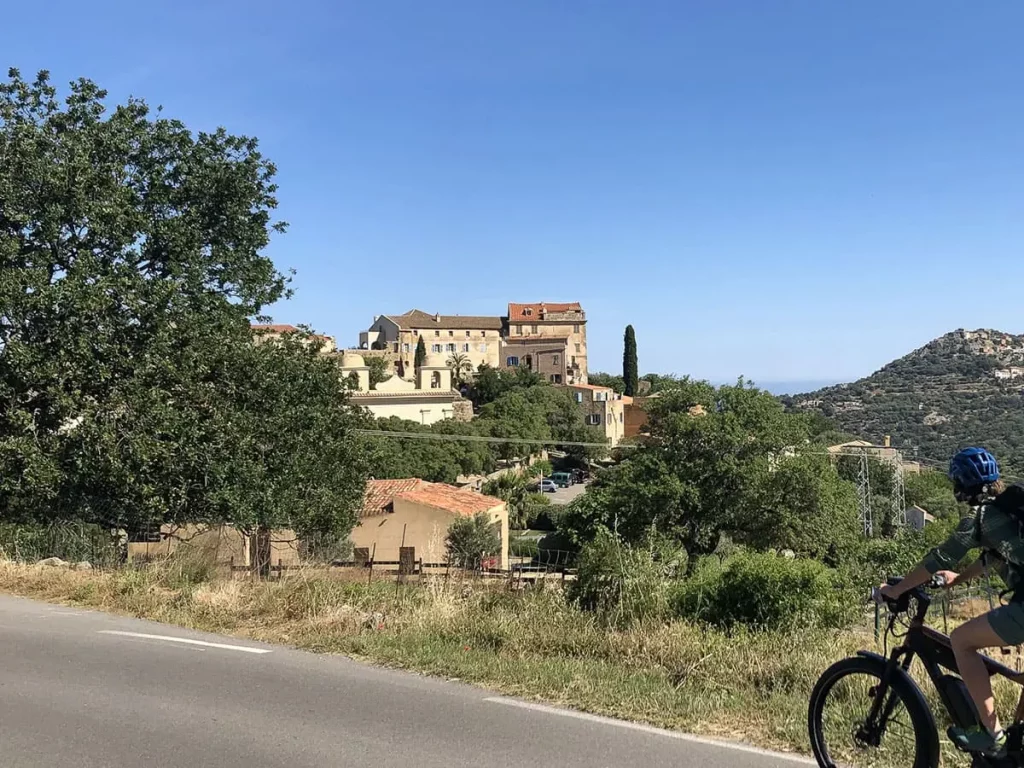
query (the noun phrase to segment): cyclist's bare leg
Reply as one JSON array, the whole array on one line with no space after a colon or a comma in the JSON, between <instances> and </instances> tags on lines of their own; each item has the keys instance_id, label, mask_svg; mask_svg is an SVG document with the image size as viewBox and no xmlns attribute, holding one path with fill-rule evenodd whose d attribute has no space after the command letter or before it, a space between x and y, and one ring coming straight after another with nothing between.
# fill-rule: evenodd
<instances>
[{"instance_id":1,"label":"cyclist's bare leg","mask_svg":"<svg viewBox=\"0 0 1024 768\"><path fill-rule=\"evenodd\" d=\"M987 615L981 615L956 628L950 635L950 639L960 673L976 705L983 725L993 733L998 732L1000 728L989 674L979 653L981 649L1002 646L1003 641L992 628Z\"/></svg>"}]
</instances>

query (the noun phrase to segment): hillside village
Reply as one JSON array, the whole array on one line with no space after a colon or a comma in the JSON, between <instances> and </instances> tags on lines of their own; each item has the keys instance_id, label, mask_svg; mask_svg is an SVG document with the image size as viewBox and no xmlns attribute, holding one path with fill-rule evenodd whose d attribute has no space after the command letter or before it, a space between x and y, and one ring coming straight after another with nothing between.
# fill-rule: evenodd
<instances>
[{"instance_id":1,"label":"hillside village","mask_svg":"<svg viewBox=\"0 0 1024 768\"><path fill-rule=\"evenodd\" d=\"M642 405L606 386L588 384L587 317L579 302L561 303L509 303L503 316L476 316L432 314L416 309L401 314L376 316L367 330L359 332L357 346L341 347L333 336L315 335L311 337L324 354L337 359L343 377L352 382L352 402L364 408L376 418L396 417L428 426L446 419L469 421L474 411L466 396L467 384L482 366L500 370L524 369L540 376L544 381L570 391L582 410L585 425L601 428L610 449L618 445L626 437L638 435L644 422ZM275 337L300 331L295 325L252 325L257 337ZM371 381L371 364L376 365L382 380ZM427 354L417 363L417 347Z\"/></svg>"}]
</instances>

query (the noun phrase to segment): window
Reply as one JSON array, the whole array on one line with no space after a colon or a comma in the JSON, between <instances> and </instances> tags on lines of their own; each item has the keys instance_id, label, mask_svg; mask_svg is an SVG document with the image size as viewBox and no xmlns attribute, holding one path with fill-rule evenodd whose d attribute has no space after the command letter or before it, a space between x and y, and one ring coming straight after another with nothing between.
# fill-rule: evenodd
<instances>
[{"instance_id":1,"label":"window","mask_svg":"<svg viewBox=\"0 0 1024 768\"><path fill-rule=\"evenodd\" d=\"M575 350L577 353L581 353L581 344L577 343L576 345L575 343Z\"/></svg>"},{"instance_id":2,"label":"window","mask_svg":"<svg viewBox=\"0 0 1024 768\"><path fill-rule=\"evenodd\" d=\"M435 330L435 337L439 337L440 336L440 332L439 330Z\"/></svg>"},{"instance_id":3,"label":"window","mask_svg":"<svg viewBox=\"0 0 1024 768\"><path fill-rule=\"evenodd\" d=\"M574 324L574 333L579 334L581 326L578 324Z\"/></svg>"},{"instance_id":4,"label":"window","mask_svg":"<svg viewBox=\"0 0 1024 768\"><path fill-rule=\"evenodd\" d=\"M593 426L599 426L601 423L601 416L598 414L591 414L587 416L587 424Z\"/></svg>"},{"instance_id":5,"label":"window","mask_svg":"<svg viewBox=\"0 0 1024 768\"><path fill-rule=\"evenodd\" d=\"M471 334L471 333L468 329L465 333L466 338L470 338Z\"/></svg>"},{"instance_id":6,"label":"window","mask_svg":"<svg viewBox=\"0 0 1024 768\"><path fill-rule=\"evenodd\" d=\"M554 354L552 358L552 364L556 366L560 364L560 357L558 354Z\"/></svg>"},{"instance_id":7,"label":"window","mask_svg":"<svg viewBox=\"0 0 1024 768\"><path fill-rule=\"evenodd\" d=\"M532 308L526 307L523 311L523 315L526 316L531 316L533 311Z\"/></svg>"},{"instance_id":8,"label":"window","mask_svg":"<svg viewBox=\"0 0 1024 768\"><path fill-rule=\"evenodd\" d=\"M450 338L454 336L454 332L452 330L448 330L448 335Z\"/></svg>"},{"instance_id":9,"label":"window","mask_svg":"<svg viewBox=\"0 0 1024 768\"><path fill-rule=\"evenodd\" d=\"M439 353L443 350L440 344L433 344L431 348L432 353Z\"/></svg>"},{"instance_id":10,"label":"window","mask_svg":"<svg viewBox=\"0 0 1024 768\"><path fill-rule=\"evenodd\" d=\"M484 353L488 352L487 351L487 345L486 343L482 343L478 345L479 352Z\"/></svg>"},{"instance_id":11,"label":"window","mask_svg":"<svg viewBox=\"0 0 1024 768\"><path fill-rule=\"evenodd\" d=\"M468 344L463 344L463 349L461 350L465 353L469 353L470 351L471 345L467 343Z\"/></svg>"},{"instance_id":12,"label":"window","mask_svg":"<svg viewBox=\"0 0 1024 768\"><path fill-rule=\"evenodd\" d=\"M506 367L518 367L519 363L518 357L514 356L509 356L506 361Z\"/></svg>"},{"instance_id":13,"label":"window","mask_svg":"<svg viewBox=\"0 0 1024 768\"><path fill-rule=\"evenodd\" d=\"M441 376L439 371L434 371L431 375L431 389L440 389L441 385Z\"/></svg>"},{"instance_id":14,"label":"window","mask_svg":"<svg viewBox=\"0 0 1024 768\"><path fill-rule=\"evenodd\" d=\"M407 353L411 352L411 346L413 346L409 343L405 343L404 345L403 343L403 351Z\"/></svg>"},{"instance_id":15,"label":"window","mask_svg":"<svg viewBox=\"0 0 1024 768\"><path fill-rule=\"evenodd\" d=\"M533 334L537 334L538 332L538 326L534 324L534 325L531 326L531 333Z\"/></svg>"},{"instance_id":16,"label":"window","mask_svg":"<svg viewBox=\"0 0 1024 768\"><path fill-rule=\"evenodd\" d=\"M528 354L525 357L523 363L526 367L532 370L533 364L532 356Z\"/></svg>"},{"instance_id":17,"label":"window","mask_svg":"<svg viewBox=\"0 0 1024 768\"><path fill-rule=\"evenodd\" d=\"M515 327L515 331L516 335L522 335L522 326L520 325L516 325Z\"/></svg>"},{"instance_id":18,"label":"window","mask_svg":"<svg viewBox=\"0 0 1024 768\"><path fill-rule=\"evenodd\" d=\"M395 342L393 346L393 351L397 353L399 350L399 343L397 342Z\"/></svg>"},{"instance_id":19,"label":"window","mask_svg":"<svg viewBox=\"0 0 1024 768\"><path fill-rule=\"evenodd\" d=\"M454 353L456 350L456 345L452 343L450 343L445 345L445 351L450 353Z\"/></svg>"},{"instance_id":20,"label":"window","mask_svg":"<svg viewBox=\"0 0 1024 768\"><path fill-rule=\"evenodd\" d=\"M575 394L575 398L577 403L582 403L583 401L583 393L578 391Z\"/></svg>"},{"instance_id":21,"label":"window","mask_svg":"<svg viewBox=\"0 0 1024 768\"><path fill-rule=\"evenodd\" d=\"M550 374L550 382L557 384L562 384L562 378L561 374Z\"/></svg>"},{"instance_id":22,"label":"window","mask_svg":"<svg viewBox=\"0 0 1024 768\"><path fill-rule=\"evenodd\" d=\"M621 413L619 415L619 420L620 424L624 422L624 415L625 414Z\"/></svg>"}]
</instances>

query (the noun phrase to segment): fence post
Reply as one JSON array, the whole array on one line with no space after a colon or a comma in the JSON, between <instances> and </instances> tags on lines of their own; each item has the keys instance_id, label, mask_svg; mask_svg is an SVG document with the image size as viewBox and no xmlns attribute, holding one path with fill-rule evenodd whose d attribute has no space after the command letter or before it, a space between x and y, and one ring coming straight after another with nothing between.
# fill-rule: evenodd
<instances>
[{"instance_id":1,"label":"fence post","mask_svg":"<svg viewBox=\"0 0 1024 768\"><path fill-rule=\"evenodd\" d=\"M278 564L278 568L279 580L283 579L284 569L283 564L283 560L279 557Z\"/></svg>"},{"instance_id":2,"label":"fence post","mask_svg":"<svg viewBox=\"0 0 1024 768\"><path fill-rule=\"evenodd\" d=\"M881 607L879 603L875 601L874 612L874 634L876 645L877 645L880 639L880 613Z\"/></svg>"}]
</instances>

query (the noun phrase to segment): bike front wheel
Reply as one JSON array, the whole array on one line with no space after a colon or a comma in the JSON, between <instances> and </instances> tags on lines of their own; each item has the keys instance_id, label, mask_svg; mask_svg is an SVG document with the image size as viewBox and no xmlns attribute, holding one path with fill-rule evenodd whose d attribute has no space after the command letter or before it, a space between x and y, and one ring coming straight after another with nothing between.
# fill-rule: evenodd
<instances>
[{"instance_id":1,"label":"bike front wheel","mask_svg":"<svg viewBox=\"0 0 1024 768\"><path fill-rule=\"evenodd\" d=\"M933 720L912 682L903 675L897 675L883 688L884 661L865 657L852 657L836 663L822 674L812 692L808 715L809 732L813 752L820 768L935 768L938 763L938 739Z\"/></svg>"}]
</instances>

